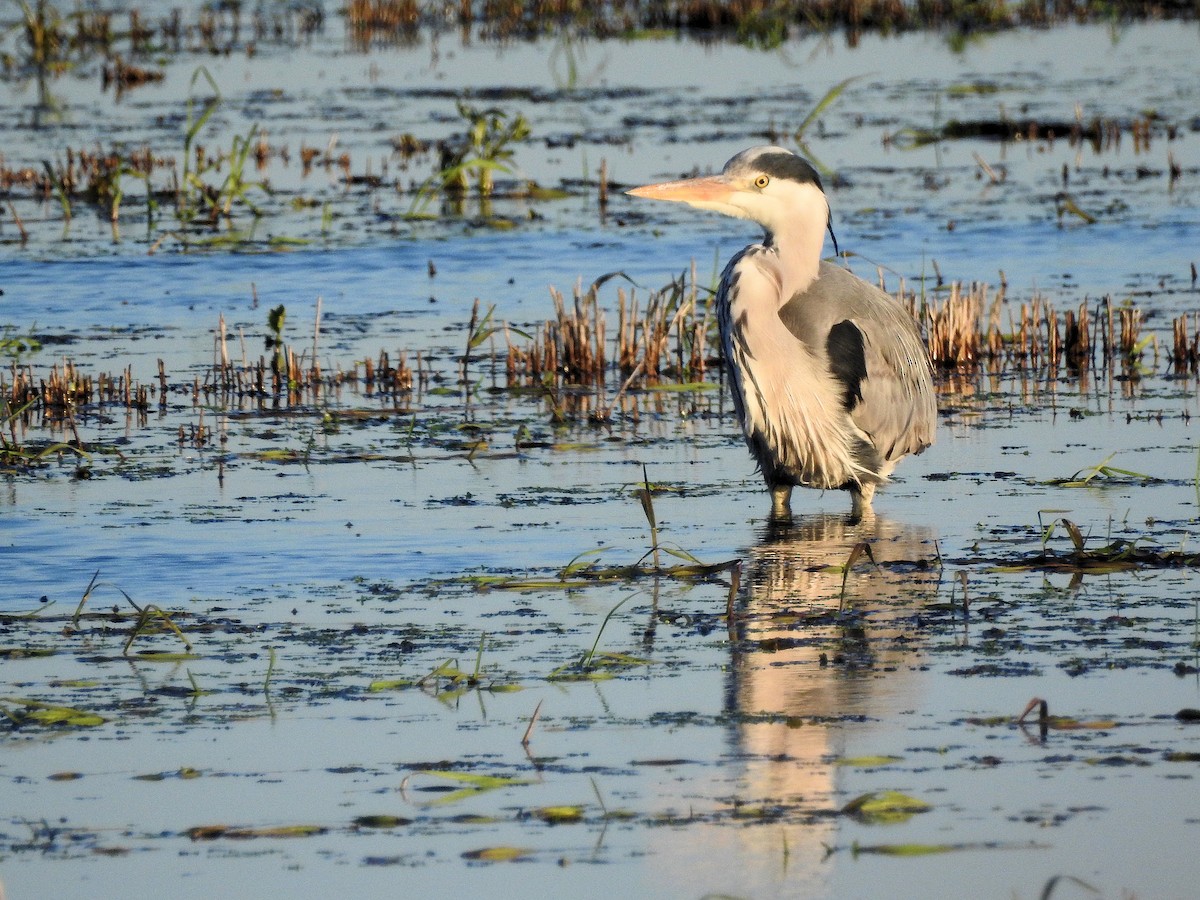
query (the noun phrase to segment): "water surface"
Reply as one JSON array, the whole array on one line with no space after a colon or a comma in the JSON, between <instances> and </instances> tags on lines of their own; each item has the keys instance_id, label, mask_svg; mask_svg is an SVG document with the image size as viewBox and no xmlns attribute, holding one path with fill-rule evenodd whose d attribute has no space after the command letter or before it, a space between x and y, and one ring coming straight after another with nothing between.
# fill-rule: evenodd
<instances>
[{"instance_id":1,"label":"water surface","mask_svg":"<svg viewBox=\"0 0 1200 900\"><path fill-rule=\"evenodd\" d=\"M1092 551L1118 538L1163 551L1193 550L1197 501L1194 379L1166 377L1170 318L1195 309L1196 149L1190 88L1197 76L1195 26L1164 23L1113 29L1094 26L988 36L953 53L940 35L792 42L777 53L668 41L580 45L580 82L566 86L547 45L390 48L356 55L331 32L305 48L204 60L224 92L212 144L267 121L273 142L325 144L334 131L360 170L402 130L433 138L455 130L452 96L486 76L530 116L535 140L516 149L521 173L547 184L594 176L601 157L623 185L709 167L803 114L831 84L858 74L809 146L839 177L829 183L839 240L859 274L936 291L935 261L944 280L1007 282L1011 308L1040 293L1061 310L1108 295L1136 300L1165 352L1143 356L1142 374L1013 371L944 382L938 444L902 465L870 524L850 525L843 494L803 492L792 528L768 527L766 500L721 390L638 393L609 426L555 425L539 393L509 391L489 344L473 364L469 405L457 380L473 300L520 329L550 317L549 291L621 270L645 293L695 264L702 286L754 228L614 197L602 223L590 185L553 202L496 201L516 227L498 232L472 214L410 225L395 189L362 190L272 163L280 195L328 199L341 219L328 233L315 214L277 209L241 252L146 252L153 239L132 207L117 244L105 222L77 214L65 236L56 206L17 198L32 237L23 246L3 223L0 323L41 336L43 349L20 360L41 372L67 356L91 372L124 369L151 385L163 359L171 390L142 418L118 404L79 410L77 424L92 453L84 468L70 454L0 483L6 709L31 700L98 712L102 726L9 728L0 751L0 874L11 896L225 895L246 885L300 896L530 892L651 896L1037 896L1053 876L1075 876L1109 896L1186 896L1193 882L1195 727L1174 714L1198 705L1194 570L1154 565L1082 576L1027 566L1045 546L1059 560L1073 550L1061 517L1077 523ZM320 357L327 372L380 353L423 355L436 387L399 402L347 386L314 404L218 403L192 394L209 369L220 315L252 361L263 351L267 309L286 305L288 342L307 348L321 297ZM11 132L8 162L102 139L178 141L181 103L197 61L185 55L166 64L166 80L113 101L86 70L54 83L68 110L64 124ZM1152 107L1177 136L1156 130L1149 149L957 140L904 149L885 137L947 121L1017 114L1069 122L1082 113L1127 122ZM599 565L635 564L651 541L635 491L646 466L662 539L706 562L742 561L733 623L727 622L728 573L697 580L663 577L548 587L577 555L599 550ZM857 796L891 789L931 807L890 825L844 813ZM167 610L193 644L187 659L175 634L141 635L122 653L134 623L132 603ZM590 649L603 625L598 648L633 658L604 678L562 681L560 671ZM1079 727L1018 727L1010 720L1036 695ZM1061 482L1110 458L1113 465L1153 477L1099 476L1084 488ZM1098 222L1055 214L1065 164L1070 192ZM446 772L516 780L462 796ZM28 126L29 96L6 84L0 107ZM450 661L473 673L482 638L478 685L428 675ZM312 242L287 252L263 253L270 230ZM520 862L481 863L470 856L489 847L521 850ZM842 587L840 568L864 540L878 565L860 559ZM974 152L1008 173L999 185L982 180ZM42 443L68 436L45 422L23 436ZM69 620L95 572L100 573L80 624ZM302 824L319 830L290 838L268 830ZM614 321L618 279L601 290ZM1168 152L1185 174L1167 179Z\"/></svg>"}]
</instances>

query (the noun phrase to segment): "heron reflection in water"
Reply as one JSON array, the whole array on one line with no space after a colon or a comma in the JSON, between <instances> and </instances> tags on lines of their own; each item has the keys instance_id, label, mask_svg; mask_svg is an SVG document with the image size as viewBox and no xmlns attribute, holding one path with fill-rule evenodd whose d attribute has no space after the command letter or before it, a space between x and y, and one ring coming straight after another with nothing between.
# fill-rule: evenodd
<instances>
[{"instance_id":1,"label":"heron reflection in water","mask_svg":"<svg viewBox=\"0 0 1200 900\"><path fill-rule=\"evenodd\" d=\"M936 592L939 576L933 530L875 516L855 523L844 516L820 515L799 518L792 524L768 524L761 542L752 549L747 571L747 604L740 614L728 685L727 708L737 712L736 743L745 760L745 778L750 797L789 798L806 806L841 807L846 798L837 796L836 760L845 756L849 738L861 747L873 721L891 719L898 710L915 707L921 686L917 659L908 640L914 609ZM875 565L862 558L846 579L846 592L842 597L842 569L857 544L864 542L870 546ZM815 835L801 830L792 840L807 843L817 859L822 846Z\"/></svg>"},{"instance_id":2,"label":"heron reflection in water","mask_svg":"<svg viewBox=\"0 0 1200 900\"><path fill-rule=\"evenodd\" d=\"M712 891L751 896L780 896L804 886L805 895L821 896L820 884L846 856L828 857L826 848L840 844L840 818L829 815L866 787L854 786L855 772L837 764L849 754L880 753L884 730L900 711L919 707L923 687L920 658L907 640L914 611L937 589L939 576L933 530L873 516L855 523L843 515L816 515L768 524L746 558L743 604L739 607L725 684L728 755L738 763L714 791L752 808L778 812L778 819L740 827L720 820L698 834L694 828L656 835L653 848L667 875L677 868L681 877L703 880ZM877 566L862 558L848 577L843 609L841 569L858 543L868 542ZM678 808L704 807L704 791L693 784Z\"/></svg>"}]
</instances>

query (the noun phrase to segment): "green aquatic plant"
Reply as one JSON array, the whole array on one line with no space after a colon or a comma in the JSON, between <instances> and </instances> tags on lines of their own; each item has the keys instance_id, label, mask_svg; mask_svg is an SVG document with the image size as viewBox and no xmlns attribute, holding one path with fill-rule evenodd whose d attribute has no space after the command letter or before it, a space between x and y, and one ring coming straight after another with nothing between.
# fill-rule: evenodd
<instances>
[{"instance_id":1,"label":"green aquatic plant","mask_svg":"<svg viewBox=\"0 0 1200 900\"><path fill-rule=\"evenodd\" d=\"M1193 478L1197 505L1200 506L1200 448L1198 448L1196 456L1196 467Z\"/></svg>"},{"instance_id":2,"label":"green aquatic plant","mask_svg":"<svg viewBox=\"0 0 1200 900\"><path fill-rule=\"evenodd\" d=\"M488 634L484 631L480 636L473 672L461 669L457 659L448 659L418 679L375 679L368 686L368 692L394 691L415 687L432 689L435 696L442 700L456 699L470 690L485 690L495 693L508 693L521 691L520 685L509 682L493 682L485 686L482 681L483 667L483 655L487 645Z\"/></svg>"},{"instance_id":3,"label":"green aquatic plant","mask_svg":"<svg viewBox=\"0 0 1200 900\"><path fill-rule=\"evenodd\" d=\"M42 164L52 193L59 203L61 208L65 225L69 225L72 217L72 206L70 200L70 191L62 166L57 167L44 159Z\"/></svg>"},{"instance_id":4,"label":"green aquatic plant","mask_svg":"<svg viewBox=\"0 0 1200 900\"><path fill-rule=\"evenodd\" d=\"M229 171L217 190L212 205L214 222L218 215L231 216L234 203L240 203L247 207L255 218L261 217L262 212L250 199L249 192L252 187L266 190L264 183L247 180L247 163L258 132L258 128L255 124L246 135L233 137L228 157Z\"/></svg>"},{"instance_id":5,"label":"green aquatic plant","mask_svg":"<svg viewBox=\"0 0 1200 900\"><path fill-rule=\"evenodd\" d=\"M197 191L202 190L203 185L192 171L193 148L196 138L220 105L222 94L207 67L200 66L192 73L186 105L186 119L183 143L182 169L176 205L176 213L181 223L189 223L196 214L198 203ZM212 95L203 101L203 108L197 113L197 99L194 93L197 81L202 77L206 80L212 91Z\"/></svg>"},{"instance_id":6,"label":"green aquatic plant","mask_svg":"<svg viewBox=\"0 0 1200 900\"><path fill-rule=\"evenodd\" d=\"M65 31L65 19L55 6L45 0L36 0L32 4L26 0L16 0L21 13L20 30L26 52L24 59L25 65L35 69L46 69L58 75L70 67L65 54L69 42Z\"/></svg>"},{"instance_id":7,"label":"green aquatic plant","mask_svg":"<svg viewBox=\"0 0 1200 900\"><path fill-rule=\"evenodd\" d=\"M610 609L602 622L592 646L582 658L581 663L581 667L585 669L590 668L596 657L600 639L609 622L618 609L631 599L639 594L635 593L623 599Z\"/></svg>"},{"instance_id":8,"label":"green aquatic plant","mask_svg":"<svg viewBox=\"0 0 1200 900\"><path fill-rule=\"evenodd\" d=\"M1111 453L1099 463L1081 469L1065 479L1053 479L1044 483L1064 487L1085 487L1100 483L1127 483L1130 479L1146 483L1158 481L1156 477L1147 474L1113 466L1108 464L1116 453Z\"/></svg>"},{"instance_id":9,"label":"green aquatic plant","mask_svg":"<svg viewBox=\"0 0 1200 900\"><path fill-rule=\"evenodd\" d=\"M105 723L105 719L100 715L83 710L20 697L1 697L0 702L0 714L6 718L14 728L34 724L50 727L94 727Z\"/></svg>"},{"instance_id":10,"label":"green aquatic plant","mask_svg":"<svg viewBox=\"0 0 1200 900\"><path fill-rule=\"evenodd\" d=\"M741 559L735 559L714 563L705 563L686 550L662 542L652 494L665 489L650 482L644 468L643 480L634 489L633 494L638 499L650 529L650 546L632 565L600 566L600 555L612 550L612 546L602 546L577 553L554 577L540 577L525 575L495 575L471 576L468 580L479 587L518 590L557 588L570 590L594 584L612 582L630 582L643 578L707 579L729 573L732 578L741 566ZM666 554L682 561L674 565L663 565L660 554Z\"/></svg>"},{"instance_id":11,"label":"green aquatic plant","mask_svg":"<svg viewBox=\"0 0 1200 900\"><path fill-rule=\"evenodd\" d=\"M775 50L782 46L788 38L791 11L777 4L768 4L761 8L747 9L745 13L737 18L735 26L735 38L738 43L756 50Z\"/></svg>"},{"instance_id":12,"label":"green aquatic plant","mask_svg":"<svg viewBox=\"0 0 1200 900\"><path fill-rule=\"evenodd\" d=\"M849 575L853 568L860 558L865 557L878 571L879 567L874 557L870 544L861 540L852 547L846 561L841 567L842 576L839 597L839 611L844 610L846 589Z\"/></svg>"},{"instance_id":13,"label":"green aquatic plant","mask_svg":"<svg viewBox=\"0 0 1200 900\"><path fill-rule=\"evenodd\" d=\"M55 5L44 0L36 0L32 4L26 0L17 0L21 20L10 29L20 34L18 63L22 69L32 72L37 84L38 97L35 114L35 124L40 122L41 114L47 112L53 117L58 117L62 110L62 102L50 92L48 80L62 74L72 67L68 56L70 42L65 29L67 21ZM5 53L4 60L6 69L12 61Z\"/></svg>"},{"instance_id":14,"label":"green aquatic plant","mask_svg":"<svg viewBox=\"0 0 1200 900\"><path fill-rule=\"evenodd\" d=\"M183 832L191 841L210 840L225 838L241 841L264 838L271 839L309 837L325 834L329 830L326 826L303 824L260 827L255 828L243 827L237 828L221 825L194 826Z\"/></svg>"},{"instance_id":15,"label":"green aquatic plant","mask_svg":"<svg viewBox=\"0 0 1200 900\"><path fill-rule=\"evenodd\" d=\"M852 817L866 824L893 824L908 820L915 814L928 811L932 808L928 803L897 791L885 790L860 795L849 802L841 809L842 814Z\"/></svg>"},{"instance_id":16,"label":"green aquatic plant","mask_svg":"<svg viewBox=\"0 0 1200 900\"><path fill-rule=\"evenodd\" d=\"M651 665L650 660L618 652L598 650L599 644L604 631L617 611L630 600L640 595L642 591L637 591L624 598L609 610L601 624L591 647L577 659L556 668L547 677L551 681L593 680L613 677L614 673L623 669Z\"/></svg>"},{"instance_id":17,"label":"green aquatic plant","mask_svg":"<svg viewBox=\"0 0 1200 900\"><path fill-rule=\"evenodd\" d=\"M183 142L182 166L176 198L176 216L182 226L186 226L198 221L202 213L206 214L208 224L215 227L223 216L227 221L232 218L235 205L245 205L256 219L262 215L261 211L250 199L249 192L253 187L266 191L264 183L247 180L247 163L258 132L256 124L245 136L234 135L228 154L223 155L228 169L221 182L208 182L203 176L210 172L219 171L222 158L211 158L198 150L197 139L221 104L222 94L215 80L206 67L200 65L193 73L189 86ZM195 94L197 84L203 78L212 93L202 99Z\"/></svg>"},{"instance_id":18,"label":"green aquatic plant","mask_svg":"<svg viewBox=\"0 0 1200 900\"><path fill-rule=\"evenodd\" d=\"M492 863L518 861L525 860L531 857L535 851L529 848L525 848L509 846L492 846L465 851L461 854L462 858L469 861Z\"/></svg>"},{"instance_id":19,"label":"green aquatic plant","mask_svg":"<svg viewBox=\"0 0 1200 900\"><path fill-rule=\"evenodd\" d=\"M1086 224L1095 224L1098 220L1097 216L1082 209L1071 195L1065 192L1059 192L1055 198L1057 221L1062 225L1065 214L1070 214L1080 219Z\"/></svg>"},{"instance_id":20,"label":"green aquatic plant","mask_svg":"<svg viewBox=\"0 0 1200 900\"><path fill-rule=\"evenodd\" d=\"M266 191L265 183L247 180L247 163L258 129L253 125L245 136L235 135L232 139L230 150L224 157L228 170L219 183L206 183L199 177L206 172L219 170L220 161L207 160L189 176L189 184L194 190L194 197L207 205L207 223L214 227L223 219L231 222L235 205L246 207L255 219L262 217L262 210L250 199L250 189L255 188ZM188 209L190 216L192 208L189 204Z\"/></svg>"},{"instance_id":21,"label":"green aquatic plant","mask_svg":"<svg viewBox=\"0 0 1200 900\"><path fill-rule=\"evenodd\" d=\"M268 649L268 664L263 684L263 690L264 696L269 697L270 693L271 682L276 669L276 652L273 646Z\"/></svg>"},{"instance_id":22,"label":"green aquatic plant","mask_svg":"<svg viewBox=\"0 0 1200 900\"><path fill-rule=\"evenodd\" d=\"M192 657L192 644L174 621L172 616L160 607L154 604L142 606L136 603L125 590L112 583L99 581L100 570L96 570L90 580L70 621L72 629L78 630L85 606L97 588L103 586L114 587L134 609L137 614L136 622L130 631L122 650L122 654L128 656L131 646L140 635L156 633L160 628L171 632L181 640L186 650L185 654L142 654L139 658L169 659L173 661Z\"/></svg>"},{"instance_id":23,"label":"green aquatic plant","mask_svg":"<svg viewBox=\"0 0 1200 900\"><path fill-rule=\"evenodd\" d=\"M191 692L190 696L194 697L198 697L213 693L213 692L202 688L194 674L190 669L185 669L185 673L191 686Z\"/></svg>"},{"instance_id":24,"label":"green aquatic plant","mask_svg":"<svg viewBox=\"0 0 1200 900\"><path fill-rule=\"evenodd\" d=\"M465 196L473 178L479 198L486 200L494 192L494 172L513 173L511 161L514 154L511 145L526 140L532 131L524 114L507 112L498 108L479 109L463 101L457 101L456 108L467 127L465 137L443 144L439 170L419 187L409 212L409 217L417 217L423 214L435 197L442 193L456 199Z\"/></svg>"},{"instance_id":25,"label":"green aquatic plant","mask_svg":"<svg viewBox=\"0 0 1200 900\"><path fill-rule=\"evenodd\" d=\"M36 398L14 408L7 397L0 396L0 468L26 469L38 466L57 454L68 452L86 460L90 460L90 454L74 444L59 441L36 449L31 448L19 440L17 434L17 425L22 416L39 402Z\"/></svg>"},{"instance_id":26,"label":"green aquatic plant","mask_svg":"<svg viewBox=\"0 0 1200 900\"><path fill-rule=\"evenodd\" d=\"M583 56L585 52L582 45L578 45L572 34L567 30L563 30L557 36L547 61L547 65L558 90L572 91L577 87L579 79L579 57ZM565 73L560 73L558 66L559 59L565 64Z\"/></svg>"},{"instance_id":27,"label":"green aquatic plant","mask_svg":"<svg viewBox=\"0 0 1200 900\"><path fill-rule=\"evenodd\" d=\"M12 326L7 324L0 327L0 355L8 357L14 361L19 361L20 357L27 353L36 353L42 348L41 342L34 333L32 326L25 334L21 334Z\"/></svg>"},{"instance_id":28,"label":"green aquatic plant","mask_svg":"<svg viewBox=\"0 0 1200 900\"><path fill-rule=\"evenodd\" d=\"M457 790L441 794L436 800L421 805L432 806L440 806L450 804L495 790L532 784L531 780L514 776L497 776L447 769L426 769L414 772L404 778L400 785L400 793L406 796L409 785L413 776L425 776L450 781L462 786Z\"/></svg>"},{"instance_id":29,"label":"green aquatic plant","mask_svg":"<svg viewBox=\"0 0 1200 900\"><path fill-rule=\"evenodd\" d=\"M1084 534L1074 522L1065 518L1055 518L1047 525L1041 523L1042 512L1063 512L1059 510L1043 510L1038 513L1041 530L1041 550L1036 555L1002 560L994 564L993 571L1002 572L1030 571L1065 572L1077 574L1105 574L1139 569L1192 568L1200 566L1200 553L1190 553L1183 550L1165 550L1147 546L1148 538L1144 536L1135 539L1115 538L1102 546L1089 548ZM1049 547L1050 539L1060 525L1067 533L1071 542L1071 550L1063 554Z\"/></svg>"},{"instance_id":30,"label":"green aquatic plant","mask_svg":"<svg viewBox=\"0 0 1200 900\"><path fill-rule=\"evenodd\" d=\"M511 328L505 324L497 325L494 320L495 304L491 304L484 315L480 317L480 301L476 298L473 305L471 317L467 329L467 342L461 361L461 373L465 394L470 396L468 374L473 351L485 343L499 332L510 331L528 339L528 334L517 329Z\"/></svg>"},{"instance_id":31,"label":"green aquatic plant","mask_svg":"<svg viewBox=\"0 0 1200 900\"><path fill-rule=\"evenodd\" d=\"M1068 533L1077 553L1084 549L1084 539L1081 532L1074 522L1065 518L1054 518L1048 524L1042 523L1042 514L1064 512L1066 510L1038 510L1039 526L1041 530L1041 542L1043 555L1047 552L1048 543L1060 523Z\"/></svg>"},{"instance_id":32,"label":"green aquatic plant","mask_svg":"<svg viewBox=\"0 0 1200 900\"><path fill-rule=\"evenodd\" d=\"M274 351L273 355L277 366L282 367L286 354L285 344L283 334L287 313L285 304L281 304L270 309L268 313L267 324L268 333L264 340L265 349Z\"/></svg>"},{"instance_id":33,"label":"green aquatic plant","mask_svg":"<svg viewBox=\"0 0 1200 900\"><path fill-rule=\"evenodd\" d=\"M828 90L818 101L796 128L793 134L793 139L806 156L815 161L814 155L806 142L807 131L828 108L832 106L849 86L864 76L851 76L839 82ZM819 166L825 174L829 174L829 169Z\"/></svg>"},{"instance_id":34,"label":"green aquatic plant","mask_svg":"<svg viewBox=\"0 0 1200 900\"><path fill-rule=\"evenodd\" d=\"M192 645L186 636L173 620L170 614L153 604L140 607L131 600L130 602L138 612L138 617L122 649L122 654L128 656L130 648L139 635L156 633L157 629L152 626L156 620L163 628L175 634L183 643L186 649L186 655L172 654L167 655L173 660L191 656ZM164 659L168 657L156 653L157 658Z\"/></svg>"},{"instance_id":35,"label":"green aquatic plant","mask_svg":"<svg viewBox=\"0 0 1200 900\"><path fill-rule=\"evenodd\" d=\"M736 564L738 560L712 565L705 564L692 554L677 545L668 546L660 541L658 524L653 502L654 490L662 490L661 486L657 487L650 482L645 465L643 465L643 481L634 489L634 496L638 499L648 524L650 533L650 546L646 553L638 560L637 566L641 566L649 556L653 561L653 567L648 570L648 574L666 574L681 576L711 574L715 571L724 571ZM682 561L682 566L662 567L659 553L664 553Z\"/></svg>"},{"instance_id":36,"label":"green aquatic plant","mask_svg":"<svg viewBox=\"0 0 1200 900\"><path fill-rule=\"evenodd\" d=\"M647 520L650 531L651 546L649 552L653 557L655 568L659 566L660 560L657 521L653 505L652 492L644 464L643 467L643 484L634 491L640 502L644 514Z\"/></svg>"},{"instance_id":37,"label":"green aquatic plant","mask_svg":"<svg viewBox=\"0 0 1200 900\"><path fill-rule=\"evenodd\" d=\"M460 100L456 105L458 113L468 124L467 138L455 162L463 174L470 173L475 177L478 192L482 196L490 196L494 187L494 171L512 174L511 160L514 152L510 145L524 140L529 137L531 129L528 121L524 115L519 113L511 114L497 108L479 109Z\"/></svg>"},{"instance_id":38,"label":"green aquatic plant","mask_svg":"<svg viewBox=\"0 0 1200 900\"><path fill-rule=\"evenodd\" d=\"M1020 850L1045 849L1045 845L1031 844L1018 844L993 841L984 842L964 842L933 844L925 843L898 843L863 845L855 842L847 847L826 847L827 855L847 849L854 858L863 855L875 855L897 857L917 857L961 851L1000 850ZM1040 895L1045 900L1050 896L1047 892Z\"/></svg>"}]
</instances>

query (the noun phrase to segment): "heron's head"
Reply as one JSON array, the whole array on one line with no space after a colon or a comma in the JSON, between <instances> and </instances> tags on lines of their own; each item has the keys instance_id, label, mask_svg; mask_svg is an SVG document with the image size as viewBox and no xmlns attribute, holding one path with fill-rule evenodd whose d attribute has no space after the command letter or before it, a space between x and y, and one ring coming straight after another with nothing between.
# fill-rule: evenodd
<instances>
[{"instance_id":1,"label":"heron's head","mask_svg":"<svg viewBox=\"0 0 1200 900\"><path fill-rule=\"evenodd\" d=\"M719 175L640 186L627 191L630 195L652 199L683 202L696 208L711 210L757 222L771 235L782 237L816 229L816 236L821 236L826 229L833 235L829 207L817 171L807 161L786 149L774 146L761 146L742 151L728 161Z\"/></svg>"}]
</instances>

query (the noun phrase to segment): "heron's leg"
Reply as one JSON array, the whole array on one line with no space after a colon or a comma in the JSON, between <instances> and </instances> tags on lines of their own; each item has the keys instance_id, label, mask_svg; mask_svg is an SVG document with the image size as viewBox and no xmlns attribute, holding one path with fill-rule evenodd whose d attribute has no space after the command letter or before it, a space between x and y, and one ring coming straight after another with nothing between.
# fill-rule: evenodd
<instances>
[{"instance_id":1,"label":"heron's leg","mask_svg":"<svg viewBox=\"0 0 1200 900\"><path fill-rule=\"evenodd\" d=\"M856 521L873 514L872 503L876 487L875 483L866 483L852 486L850 490L852 501L851 518Z\"/></svg>"},{"instance_id":2,"label":"heron's leg","mask_svg":"<svg viewBox=\"0 0 1200 900\"><path fill-rule=\"evenodd\" d=\"M773 519L786 519L791 517L790 498L793 486L789 484L777 484L769 486L772 498L772 511L771 515Z\"/></svg>"}]
</instances>

